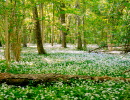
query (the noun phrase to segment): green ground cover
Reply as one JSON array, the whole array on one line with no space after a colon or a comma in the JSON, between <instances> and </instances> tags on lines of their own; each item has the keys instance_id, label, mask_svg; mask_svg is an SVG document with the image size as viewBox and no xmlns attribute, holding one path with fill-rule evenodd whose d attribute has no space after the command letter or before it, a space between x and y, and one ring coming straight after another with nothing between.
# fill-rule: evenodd
<instances>
[{"instance_id":1,"label":"green ground cover","mask_svg":"<svg viewBox=\"0 0 130 100\"><path fill-rule=\"evenodd\" d=\"M45 48L48 53L49 54L43 55L38 55L37 52L36 47L33 47L23 48L21 56L21 60L20 62L16 62L12 61L10 71L7 71L5 65L5 61L2 56L3 56L3 51L0 52L0 71L1 73L5 72L9 72L15 74L24 74L22 73L31 74L52 73L76 75L98 76L105 76L105 75L113 77L119 77L130 78L130 72L122 74L123 71L130 69L130 55L120 55L104 54L88 53L84 51L78 51L74 49L70 48L62 49L64 48L57 47L53 48L46 45ZM120 81L119 82L109 81L101 83L96 83L92 81L74 80L72 80L71 84L69 84L61 82L46 84L42 84L35 87L31 86L19 87L21 86L6 85L5 83L1 84L0 85L0 100L130 100L130 84Z\"/></svg>"}]
</instances>

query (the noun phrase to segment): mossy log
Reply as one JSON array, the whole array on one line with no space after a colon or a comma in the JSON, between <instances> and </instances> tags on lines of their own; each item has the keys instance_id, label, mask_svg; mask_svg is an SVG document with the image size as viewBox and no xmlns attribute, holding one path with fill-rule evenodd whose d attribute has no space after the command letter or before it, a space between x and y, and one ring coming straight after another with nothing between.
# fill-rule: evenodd
<instances>
[{"instance_id":1,"label":"mossy log","mask_svg":"<svg viewBox=\"0 0 130 100\"><path fill-rule=\"evenodd\" d=\"M16 74L4 73L0 73L0 83L5 83L9 85L16 85L23 86L33 84L37 85L38 84L55 82L61 81L65 82L69 82L72 79L77 80L75 79L91 80L98 82L102 82L110 80L115 81L120 81L120 80L125 82L129 82L130 84L130 78L115 77L103 76L97 77L99 76L92 76L94 77L83 75L69 75L55 74L51 73L47 74Z\"/></svg>"}]
</instances>

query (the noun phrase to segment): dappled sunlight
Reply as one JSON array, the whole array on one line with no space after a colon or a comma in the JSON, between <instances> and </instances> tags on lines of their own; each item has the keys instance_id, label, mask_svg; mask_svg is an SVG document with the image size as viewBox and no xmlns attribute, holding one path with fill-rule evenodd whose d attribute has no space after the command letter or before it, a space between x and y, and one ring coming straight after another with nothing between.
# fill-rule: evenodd
<instances>
[{"instance_id":1,"label":"dappled sunlight","mask_svg":"<svg viewBox=\"0 0 130 100\"><path fill-rule=\"evenodd\" d=\"M1 46L0 49L0 59L3 60L5 59L4 54L4 50Z\"/></svg>"},{"instance_id":2,"label":"dappled sunlight","mask_svg":"<svg viewBox=\"0 0 130 100\"><path fill-rule=\"evenodd\" d=\"M46 62L51 64L52 63L59 63L64 61L65 60L57 59L59 58L55 59L47 58L42 58L42 60Z\"/></svg>"},{"instance_id":3,"label":"dappled sunlight","mask_svg":"<svg viewBox=\"0 0 130 100\"><path fill-rule=\"evenodd\" d=\"M54 50L50 52L53 53L67 53L76 54L85 53L85 51L80 51L68 50Z\"/></svg>"},{"instance_id":4,"label":"dappled sunlight","mask_svg":"<svg viewBox=\"0 0 130 100\"><path fill-rule=\"evenodd\" d=\"M69 44L68 43L67 48L63 48L62 49L61 44L56 44L55 42L54 46L50 46L52 45L48 43L46 43L45 42L44 47L48 54L49 53L74 53L78 54L82 53L86 53L86 51L77 51L76 49L76 45ZM34 48L32 49L36 48L37 46L34 44L30 44L29 46L30 50L29 48L28 51L24 51L24 50L21 52L30 52L33 50L30 48ZM34 51L32 52L36 52L38 51L35 49L36 51ZM92 45L91 44L91 46L92 46ZM90 46L89 45L89 47L90 47ZM94 47L95 47L95 46L94 45Z\"/></svg>"},{"instance_id":5,"label":"dappled sunlight","mask_svg":"<svg viewBox=\"0 0 130 100\"><path fill-rule=\"evenodd\" d=\"M22 61L18 61L20 62L15 62L12 64L21 65L33 65L35 63L31 62L27 62L29 61L24 62Z\"/></svg>"},{"instance_id":6,"label":"dappled sunlight","mask_svg":"<svg viewBox=\"0 0 130 100\"><path fill-rule=\"evenodd\" d=\"M82 72L82 74L97 75L106 75L114 76L119 75L119 70L122 69L122 71L120 71L120 73L127 69L129 69L130 65L130 59L129 55L115 55L111 54L93 53L88 53L85 51L79 51L74 48L75 46L71 45L73 46L70 45L70 49L69 47L64 49L58 44L55 44L56 47L53 47L49 44L45 44L45 49L48 51L49 55L45 56L39 56L34 54L33 53L32 57L33 58L29 60L32 62L33 60L34 64L33 66L42 66L41 71L43 70L44 73L63 73L78 74ZM130 77L130 74L126 72L125 77ZM40 71L39 69L35 69L35 73L41 73L38 71ZM33 52L37 49L33 47L32 49L32 53ZM27 49L24 51L28 50L31 51L31 48ZM44 69L45 65L47 67ZM33 56L33 54L35 56L34 58ZM26 56L25 59L27 59ZM49 70L52 69L54 70ZM56 67L53 67L54 66Z\"/></svg>"},{"instance_id":7,"label":"dappled sunlight","mask_svg":"<svg viewBox=\"0 0 130 100\"><path fill-rule=\"evenodd\" d=\"M0 49L0 52L4 52L4 50L2 49Z\"/></svg>"},{"instance_id":8,"label":"dappled sunlight","mask_svg":"<svg viewBox=\"0 0 130 100\"><path fill-rule=\"evenodd\" d=\"M100 76L121 77L128 78L130 77L130 73L125 73L123 74L121 73L130 68L130 55L122 55L118 54L118 55L113 54L97 53L88 53L85 51L79 51L75 49L73 45L67 48L63 48L58 45L55 47L50 46L49 44L46 44L45 48L48 54L44 55L38 55L36 46L26 48L22 48L21 59L21 61L17 62L11 62L10 73L17 74L45 74L52 73L68 75L77 75L96 76ZM72 79L71 86L66 86L66 84L61 82L56 82L58 83L53 84L53 86L45 87L43 88L44 84L40 85L39 84L37 88L34 87L35 91L38 87L39 89L36 91L41 91L47 94L50 93L48 96L53 93L57 93L57 89L58 91L61 89L60 93L64 91L70 91L74 94L77 90L78 92L76 95L82 91L86 91L83 93L85 97L87 96L91 96L92 98L97 97L103 97L104 95L104 98L110 95L118 95L115 97L113 97L118 99L118 96L122 93L126 93L127 89L129 89L128 84L121 81L117 82L112 81L108 81L103 83L95 83L92 81L87 81L79 80L81 81L73 80ZM24 91L23 95L24 94L33 93L32 91L33 91L32 87L28 86L26 87L19 87L18 89L15 87L19 92ZM2 84L1 89L2 90L6 91L10 91L10 90L14 93L16 92L11 90L12 86L9 86L5 84ZM5 68L4 59L4 61L1 61L0 66L0 72L7 72ZM5 53L1 52L0 55L1 56Z\"/></svg>"}]
</instances>

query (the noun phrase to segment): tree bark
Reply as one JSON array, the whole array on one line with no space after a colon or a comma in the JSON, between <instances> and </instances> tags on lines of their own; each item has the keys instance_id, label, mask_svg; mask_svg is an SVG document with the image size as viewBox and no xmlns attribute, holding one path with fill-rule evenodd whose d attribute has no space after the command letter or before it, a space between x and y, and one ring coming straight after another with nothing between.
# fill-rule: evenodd
<instances>
[{"instance_id":1,"label":"tree bark","mask_svg":"<svg viewBox=\"0 0 130 100\"><path fill-rule=\"evenodd\" d=\"M82 50L83 49L82 46L82 42L80 29L81 23L80 16L78 15L76 15L77 21L77 26L78 30L77 28L78 34L78 44L77 49ZM80 11L80 5L79 0L76 0L75 8L79 9Z\"/></svg>"},{"instance_id":2,"label":"tree bark","mask_svg":"<svg viewBox=\"0 0 130 100\"><path fill-rule=\"evenodd\" d=\"M65 15L65 11L63 9L65 8L65 4L63 3L61 3L61 5L60 12L61 12L60 16L62 27L62 31L61 29L62 35L62 47L66 48L67 47L66 44L66 36L67 32L66 34L66 28Z\"/></svg>"},{"instance_id":3,"label":"tree bark","mask_svg":"<svg viewBox=\"0 0 130 100\"><path fill-rule=\"evenodd\" d=\"M42 41L41 32L40 21L39 23L38 14L37 7L35 6L33 11L33 15L35 22L35 33L37 44L38 54L46 54L45 50L44 50Z\"/></svg>"},{"instance_id":4,"label":"tree bark","mask_svg":"<svg viewBox=\"0 0 130 100\"><path fill-rule=\"evenodd\" d=\"M6 40L5 47L5 56L7 65L9 68L10 64L9 66L10 60L10 35L8 31L9 29L8 25L9 27L8 18L8 9L6 9L5 16L5 42ZM8 2L10 1L6 0L6 7L8 7Z\"/></svg>"},{"instance_id":5,"label":"tree bark","mask_svg":"<svg viewBox=\"0 0 130 100\"><path fill-rule=\"evenodd\" d=\"M21 32L22 34L21 30L22 22L23 21L19 16L18 17L19 13L17 9L18 3L17 1L13 1L11 2L13 6L12 6L11 10L12 12L11 16L13 17L9 19L11 19L10 22L10 29L13 31L10 31L10 39L11 43L10 41L11 49L11 54L12 58L16 61L19 61L20 60L21 48L21 34L22 36Z\"/></svg>"},{"instance_id":6,"label":"tree bark","mask_svg":"<svg viewBox=\"0 0 130 100\"><path fill-rule=\"evenodd\" d=\"M21 86L30 85L35 85L44 83L48 83L61 81L69 83L72 81L70 80L75 80L79 79L86 80L92 80L96 82L102 82L111 80L114 81L120 81L120 80L125 82L129 82L130 84L130 78L115 77L103 76L97 77L99 76L94 76L78 75L69 75L55 74L51 73L47 74L16 74L4 73L0 73L0 83L5 83L9 85L17 85Z\"/></svg>"},{"instance_id":7,"label":"tree bark","mask_svg":"<svg viewBox=\"0 0 130 100\"><path fill-rule=\"evenodd\" d=\"M83 23L82 28L83 40L83 49L86 50L87 50L87 45L86 38L85 25L85 19L86 9L86 5L84 0L82 0L83 5L82 8L83 17L82 18L82 25Z\"/></svg>"},{"instance_id":8,"label":"tree bark","mask_svg":"<svg viewBox=\"0 0 130 100\"><path fill-rule=\"evenodd\" d=\"M53 4L53 14L52 12L53 15L52 20L51 33L51 46L55 45L54 44L54 22L55 24L54 20L55 21L54 17L55 19L54 14L54 1Z\"/></svg>"},{"instance_id":9,"label":"tree bark","mask_svg":"<svg viewBox=\"0 0 130 100\"><path fill-rule=\"evenodd\" d=\"M0 40L0 47L2 47L2 44Z\"/></svg>"},{"instance_id":10,"label":"tree bark","mask_svg":"<svg viewBox=\"0 0 130 100\"><path fill-rule=\"evenodd\" d=\"M23 24L22 28L23 36L23 47L27 47L27 34L25 30L26 30L26 26L24 25L25 19L25 15L26 9L24 8L25 4L25 0L23 0L23 23L21 24Z\"/></svg>"},{"instance_id":11,"label":"tree bark","mask_svg":"<svg viewBox=\"0 0 130 100\"><path fill-rule=\"evenodd\" d=\"M23 33L23 47L27 47L27 37L26 33Z\"/></svg>"},{"instance_id":12,"label":"tree bark","mask_svg":"<svg viewBox=\"0 0 130 100\"><path fill-rule=\"evenodd\" d=\"M45 41L45 33L44 35L45 31L45 19L43 19L43 16L45 16L44 9L45 11L44 7L44 3L41 3L40 6L40 16L42 20L41 23L41 31L42 41L43 45Z\"/></svg>"}]
</instances>

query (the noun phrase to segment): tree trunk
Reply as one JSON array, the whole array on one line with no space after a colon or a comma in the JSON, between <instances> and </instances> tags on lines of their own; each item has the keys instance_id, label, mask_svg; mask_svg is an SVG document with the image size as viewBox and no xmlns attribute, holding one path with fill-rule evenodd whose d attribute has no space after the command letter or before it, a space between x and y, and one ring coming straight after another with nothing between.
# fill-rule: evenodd
<instances>
[{"instance_id":1,"label":"tree trunk","mask_svg":"<svg viewBox=\"0 0 130 100\"><path fill-rule=\"evenodd\" d=\"M8 9L6 9L5 16L5 42L6 40L5 47L5 56L7 65L9 68L10 56L10 35L8 31L9 30L8 25ZM10 1L6 0L6 7L8 7L8 2Z\"/></svg>"},{"instance_id":2,"label":"tree trunk","mask_svg":"<svg viewBox=\"0 0 130 100\"><path fill-rule=\"evenodd\" d=\"M26 26L24 24L25 20L24 22L25 18L25 15L26 9L24 8L25 4L25 0L23 0L23 24L22 28L23 38L23 47L27 47L27 35L25 29L26 31Z\"/></svg>"},{"instance_id":3,"label":"tree trunk","mask_svg":"<svg viewBox=\"0 0 130 100\"><path fill-rule=\"evenodd\" d=\"M125 34L124 45L125 45L124 48L124 53L126 53L130 52L130 29L129 16L128 18L129 14L129 10L126 10L127 15L126 18L127 22L124 24L127 26L125 30ZM122 10L123 10L123 9L122 8Z\"/></svg>"},{"instance_id":4,"label":"tree trunk","mask_svg":"<svg viewBox=\"0 0 130 100\"><path fill-rule=\"evenodd\" d=\"M10 21L10 29L13 31L10 31L10 36L11 44L10 42L11 46L11 51L12 57L15 61L19 61L20 60L21 46L21 32L22 34L21 30L22 22L24 20L20 19L20 17L16 14L19 14L18 10L17 12L17 7L18 3L15 1L10 2L14 5L13 6L11 10L12 12L11 17L12 15L12 19Z\"/></svg>"},{"instance_id":5,"label":"tree trunk","mask_svg":"<svg viewBox=\"0 0 130 100\"><path fill-rule=\"evenodd\" d=\"M0 40L0 47L2 47L2 44Z\"/></svg>"},{"instance_id":6,"label":"tree trunk","mask_svg":"<svg viewBox=\"0 0 130 100\"><path fill-rule=\"evenodd\" d=\"M108 50L111 51L113 50L111 41L112 39L112 35L110 34L108 35L107 36L107 42Z\"/></svg>"},{"instance_id":7,"label":"tree trunk","mask_svg":"<svg viewBox=\"0 0 130 100\"><path fill-rule=\"evenodd\" d=\"M84 0L82 0L83 5L82 10L83 15L82 20L82 25L83 23L82 28L83 40L83 49L86 50L87 50L87 45L86 38L85 25L85 19L86 9L86 5Z\"/></svg>"},{"instance_id":8,"label":"tree trunk","mask_svg":"<svg viewBox=\"0 0 130 100\"><path fill-rule=\"evenodd\" d=\"M37 7L35 6L33 11L33 15L35 22L35 33L37 44L38 55L39 54L46 54L45 50L44 50L42 41L41 32L40 21L39 23L38 14Z\"/></svg>"},{"instance_id":9,"label":"tree trunk","mask_svg":"<svg viewBox=\"0 0 130 100\"><path fill-rule=\"evenodd\" d=\"M80 29L81 23L80 16L78 15L76 15L77 21L77 26L78 30L77 28L78 34L78 44L77 49L81 50L82 48L82 42ZM79 0L77 0L76 3L75 8L79 9L80 11L80 5Z\"/></svg>"},{"instance_id":10,"label":"tree trunk","mask_svg":"<svg viewBox=\"0 0 130 100\"><path fill-rule=\"evenodd\" d=\"M4 73L0 73L0 83L5 83L9 85L17 85L22 86L29 85L33 85L48 83L61 81L63 82L70 83L72 79L73 80L81 79L84 80L93 80L97 82L102 82L110 80L115 81L120 81L120 80L125 82L129 82L130 84L130 78L116 77L103 76L97 77L99 76L94 76L78 75L69 75L55 74L51 73L47 74L14 74Z\"/></svg>"},{"instance_id":11,"label":"tree trunk","mask_svg":"<svg viewBox=\"0 0 130 100\"><path fill-rule=\"evenodd\" d=\"M55 22L54 17L55 19L54 14L54 2L53 4L53 15L52 22L53 20L52 24L53 22L51 29L51 44L53 47L54 41L54 20Z\"/></svg>"},{"instance_id":12,"label":"tree trunk","mask_svg":"<svg viewBox=\"0 0 130 100\"><path fill-rule=\"evenodd\" d=\"M26 33L23 33L23 47L27 47L27 37Z\"/></svg>"},{"instance_id":13,"label":"tree trunk","mask_svg":"<svg viewBox=\"0 0 130 100\"><path fill-rule=\"evenodd\" d=\"M41 31L42 41L43 45L45 41L45 33L44 35L45 31L45 22L44 15L45 17L44 13L45 15L44 10L44 3L41 3L40 8L40 13L42 21L41 22Z\"/></svg>"},{"instance_id":14,"label":"tree trunk","mask_svg":"<svg viewBox=\"0 0 130 100\"><path fill-rule=\"evenodd\" d=\"M66 28L65 15L65 11L63 9L65 8L65 4L63 3L61 3L61 6L60 13L61 11L60 18L62 26L62 31L61 29L62 36L61 34L62 38L62 47L66 48L67 47L66 44Z\"/></svg>"},{"instance_id":15,"label":"tree trunk","mask_svg":"<svg viewBox=\"0 0 130 100\"><path fill-rule=\"evenodd\" d=\"M83 30L82 28L83 34L83 46L84 50L87 50L87 44L86 39L85 26L85 16L83 16Z\"/></svg>"}]
</instances>

